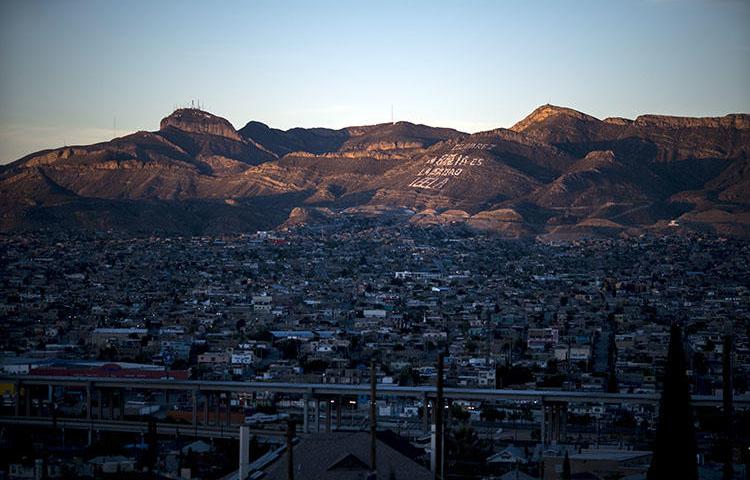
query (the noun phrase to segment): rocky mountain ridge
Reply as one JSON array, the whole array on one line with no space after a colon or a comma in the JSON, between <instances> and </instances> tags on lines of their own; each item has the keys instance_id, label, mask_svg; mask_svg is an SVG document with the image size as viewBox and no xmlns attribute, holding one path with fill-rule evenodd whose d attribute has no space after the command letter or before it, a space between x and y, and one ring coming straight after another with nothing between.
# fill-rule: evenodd
<instances>
[{"instance_id":1,"label":"rocky mountain ridge","mask_svg":"<svg viewBox=\"0 0 750 480\"><path fill-rule=\"evenodd\" d=\"M570 108L543 105L510 128L472 134L403 122L333 129L322 128L279 130L253 120L237 131L228 120L197 109L179 109L161 120L159 131L137 133L94 145L64 147L35 153L0 168L0 231L14 231L43 228L110 229L145 232L166 230L184 233L227 232L328 224L365 217L425 226L450 226L514 237L574 238L587 235L629 235L647 232L698 230L727 235L750 234L750 114L736 114L706 119L643 114L635 119L609 118L602 120Z\"/></svg>"}]
</instances>

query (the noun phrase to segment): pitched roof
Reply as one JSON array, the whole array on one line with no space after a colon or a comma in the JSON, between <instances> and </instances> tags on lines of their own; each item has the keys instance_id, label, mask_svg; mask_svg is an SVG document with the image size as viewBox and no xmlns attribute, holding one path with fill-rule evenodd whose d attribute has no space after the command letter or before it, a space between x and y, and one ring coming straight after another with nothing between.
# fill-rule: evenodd
<instances>
[{"instance_id":1,"label":"pitched roof","mask_svg":"<svg viewBox=\"0 0 750 480\"><path fill-rule=\"evenodd\" d=\"M536 477L533 477L521 471L517 470L512 470L500 476L498 480L537 480Z\"/></svg>"},{"instance_id":2,"label":"pitched roof","mask_svg":"<svg viewBox=\"0 0 750 480\"><path fill-rule=\"evenodd\" d=\"M601 480L601 477L598 476L591 472L580 472L571 475L571 480Z\"/></svg>"},{"instance_id":3,"label":"pitched roof","mask_svg":"<svg viewBox=\"0 0 750 480\"><path fill-rule=\"evenodd\" d=\"M349 453L346 454L340 459L334 462L327 470L330 471L338 470L355 471L369 471L369 465L361 459L353 454Z\"/></svg>"},{"instance_id":4,"label":"pitched roof","mask_svg":"<svg viewBox=\"0 0 750 480\"><path fill-rule=\"evenodd\" d=\"M293 448L295 478L313 478L323 480L338 480L358 478L360 474L364 480L369 472L370 436L365 432L338 433L319 434L304 438ZM429 470L377 439L377 480L387 480L393 478L397 480L432 480L432 475ZM264 480L285 480L287 476L287 455L283 452L278 460L267 467Z\"/></svg>"},{"instance_id":5,"label":"pitched roof","mask_svg":"<svg viewBox=\"0 0 750 480\"><path fill-rule=\"evenodd\" d=\"M509 446L489 457L485 460L489 463L514 463L516 462L527 463L526 456L524 450L518 447Z\"/></svg>"},{"instance_id":6,"label":"pitched roof","mask_svg":"<svg viewBox=\"0 0 750 480\"><path fill-rule=\"evenodd\" d=\"M209 444L201 440L198 440L184 446L181 450L183 454L187 454L190 450L194 453L206 453L212 450L212 446Z\"/></svg>"}]
</instances>

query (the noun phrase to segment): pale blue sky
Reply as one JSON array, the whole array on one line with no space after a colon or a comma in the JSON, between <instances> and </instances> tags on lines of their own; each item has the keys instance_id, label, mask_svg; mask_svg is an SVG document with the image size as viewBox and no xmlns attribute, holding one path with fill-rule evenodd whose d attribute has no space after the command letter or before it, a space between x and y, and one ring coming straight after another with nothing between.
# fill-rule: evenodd
<instances>
[{"instance_id":1,"label":"pale blue sky","mask_svg":"<svg viewBox=\"0 0 750 480\"><path fill-rule=\"evenodd\" d=\"M173 107L199 98L211 112L229 119L237 128L254 119L275 127L312 126L340 127L389 121L393 103L396 119L476 131L509 126L544 102L569 106L600 117L656 113L705 116L750 111L750 4L747 0L515 1L258 1L227 2L139 1L0 0L0 164L38 149L111 139L116 116L119 135L140 129L154 130Z\"/></svg>"}]
</instances>

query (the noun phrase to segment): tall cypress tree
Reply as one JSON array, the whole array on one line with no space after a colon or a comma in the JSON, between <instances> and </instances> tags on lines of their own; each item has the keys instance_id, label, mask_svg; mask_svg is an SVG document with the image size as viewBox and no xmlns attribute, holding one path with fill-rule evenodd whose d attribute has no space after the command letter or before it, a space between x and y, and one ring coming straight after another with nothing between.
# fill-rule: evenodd
<instances>
[{"instance_id":1,"label":"tall cypress tree","mask_svg":"<svg viewBox=\"0 0 750 480\"><path fill-rule=\"evenodd\" d=\"M607 393L619 393L619 388L616 373L617 352L614 332L610 332L610 334L608 345L608 361L607 384Z\"/></svg>"},{"instance_id":2,"label":"tall cypress tree","mask_svg":"<svg viewBox=\"0 0 750 480\"><path fill-rule=\"evenodd\" d=\"M731 480L734 476L733 451L733 388L732 355L732 338L729 328L723 339L722 361L723 367L722 371L723 377L723 390L724 438L724 459L722 480Z\"/></svg>"},{"instance_id":3,"label":"tall cypress tree","mask_svg":"<svg viewBox=\"0 0 750 480\"><path fill-rule=\"evenodd\" d=\"M698 480L698 475L696 454L697 450L688 382L681 330L677 325L672 325L659 412L659 417L653 451L652 461L647 476L647 480L659 480L671 478L689 480Z\"/></svg>"},{"instance_id":4,"label":"tall cypress tree","mask_svg":"<svg viewBox=\"0 0 750 480\"><path fill-rule=\"evenodd\" d=\"M145 439L147 447L144 455L143 462L149 473L151 478L156 478L156 467L158 460L158 454L159 450L156 420L152 415L148 421L148 427Z\"/></svg>"}]
</instances>

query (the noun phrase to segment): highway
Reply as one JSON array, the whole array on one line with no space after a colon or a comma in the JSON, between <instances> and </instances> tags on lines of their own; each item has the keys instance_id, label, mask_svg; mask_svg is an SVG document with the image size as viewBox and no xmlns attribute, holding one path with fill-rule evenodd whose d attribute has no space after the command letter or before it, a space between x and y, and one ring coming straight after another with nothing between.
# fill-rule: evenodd
<instances>
[{"instance_id":1,"label":"highway","mask_svg":"<svg viewBox=\"0 0 750 480\"><path fill-rule=\"evenodd\" d=\"M0 376L0 384L14 385L15 401L5 405L0 416L0 425L87 430L90 436L95 431L107 431L145 434L148 429L148 421L124 415L124 396L149 392L164 395L162 405L172 411L166 392L190 394L193 403L187 407L185 423L157 420L157 432L166 435L183 435L196 437L238 439L240 418L229 418L242 414L242 410L232 412L228 399L234 394L271 393L304 400L299 414L302 421L297 435L305 435L315 431L360 429L367 419L346 408L342 411L340 406L355 403L352 398L368 398L371 389L367 384L350 385L309 383L161 380L79 377ZM444 397L449 400L514 402L515 406L545 413L534 417L528 424L537 423L549 442L564 434L568 404L650 405L655 408L661 395L652 393L612 393L552 390L461 388L449 387L444 389ZM85 390L82 406L83 419L61 415L55 420L42 409L42 399L48 405L54 392L52 387L65 387ZM436 388L432 386L399 386L391 384L377 384L377 396L382 399L412 399L419 403L436 398ZM430 417L394 417L382 416L379 423L416 438L429 430ZM263 441L278 443L283 440L284 430L277 424L266 428L253 428L251 433ZM693 395L692 405L720 407L723 401L721 396ZM750 395L734 397L735 408L742 409L750 407ZM497 429L497 425L482 430L482 436L491 438ZM521 425L513 425L517 434Z\"/></svg>"},{"instance_id":2,"label":"highway","mask_svg":"<svg viewBox=\"0 0 750 480\"><path fill-rule=\"evenodd\" d=\"M270 382L201 381L165 379L161 380L73 377L10 376L0 376L0 384L15 384L43 386L69 386L88 387L94 389L121 389L187 391L194 391L208 393L239 393L268 392L301 396L307 395L316 397L335 396L369 396L369 386L365 384L354 385ZM630 404L658 404L660 394L648 393L613 393L551 390L529 390L462 388L449 387L444 390L445 398L452 399L488 401L497 400L525 401L538 402L545 401L579 403ZM432 398L436 396L435 386L399 386L391 384L377 384L378 396L422 398ZM722 396L693 395L692 402L694 406L722 406ZM750 406L750 395L734 396L735 408L746 408Z\"/></svg>"}]
</instances>

